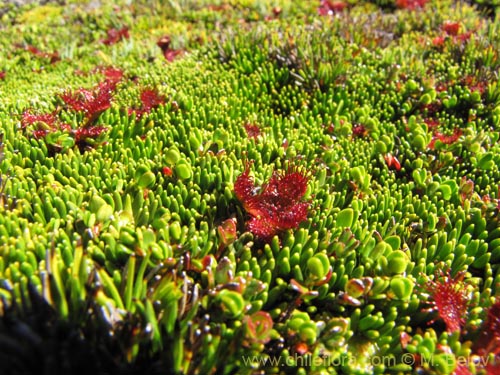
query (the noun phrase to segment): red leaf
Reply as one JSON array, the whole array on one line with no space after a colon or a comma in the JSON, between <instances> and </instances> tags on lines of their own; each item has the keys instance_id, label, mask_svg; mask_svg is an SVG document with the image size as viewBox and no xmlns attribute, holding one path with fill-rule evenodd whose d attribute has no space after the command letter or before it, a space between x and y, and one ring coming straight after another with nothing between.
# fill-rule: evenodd
<instances>
[{"instance_id":1,"label":"red leaf","mask_svg":"<svg viewBox=\"0 0 500 375\"><path fill-rule=\"evenodd\" d=\"M399 160L391 154L389 153L383 156L389 169L395 169L396 171L400 171L401 167Z\"/></svg>"},{"instance_id":2,"label":"red leaf","mask_svg":"<svg viewBox=\"0 0 500 375\"><path fill-rule=\"evenodd\" d=\"M497 341L497 344L500 344L500 299L498 299L495 304L491 306L488 310L487 321L486 323L487 331L491 333L495 341Z\"/></svg>"},{"instance_id":3,"label":"red leaf","mask_svg":"<svg viewBox=\"0 0 500 375\"><path fill-rule=\"evenodd\" d=\"M149 89L145 89L141 92L140 97L141 103L141 107L136 109L130 109L129 114L135 112L137 117L139 118L148 113L153 109L158 107L160 105L165 103L165 98L159 94L156 90Z\"/></svg>"},{"instance_id":4,"label":"red leaf","mask_svg":"<svg viewBox=\"0 0 500 375\"><path fill-rule=\"evenodd\" d=\"M453 373L453 375L472 375L467 365L460 363L456 366L456 367Z\"/></svg>"},{"instance_id":5,"label":"red leaf","mask_svg":"<svg viewBox=\"0 0 500 375\"><path fill-rule=\"evenodd\" d=\"M55 113L37 114L33 114L27 110L22 113L21 122L22 128L25 128L30 125L37 125L41 123L48 125L49 127L53 127L57 120Z\"/></svg>"}]
</instances>

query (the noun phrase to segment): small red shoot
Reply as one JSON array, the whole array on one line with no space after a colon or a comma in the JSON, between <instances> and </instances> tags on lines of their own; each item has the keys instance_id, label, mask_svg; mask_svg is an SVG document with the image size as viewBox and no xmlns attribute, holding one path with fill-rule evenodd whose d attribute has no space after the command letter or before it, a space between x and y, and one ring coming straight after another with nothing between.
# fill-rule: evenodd
<instances>
[{"instance_id":1,"label":"small red shoot","mask_svg":"<svg viewBox=\"0 0 500 375\"><path fill-rule=\"evenodd\" d=\"M117 43L123 39L128 39L129 37L129 31L127 27L122 27L124 28L118 29L112 28L107 31L107 38L101 40L101 44L102 43L106 45L112 45Z\"/></svg>"},{"instance_id":2,"label":"small red shoot","mask_svg":"<svg viewBox=\"0 0 500 375\"><path fill-rule=\"evenodd\" d=\"M170 62L174 61L174 59L184 52L181 50L176 50L171 48L171 38L168 36L163 36L158 40L157 45L161 49L164 56L167 61Z\"/></svg>"},{"instance_id":3,"label":"small red shoot","mask_svg":"<svg viewBox=\"0 0 500 375\"><path fill-rule=\"evenodd\" d=\"M37 130L33 131L33 137L36 139L40 139L45 138L48 133L48 130Z\"/></svg>"},{"instance_id":4,"label":"small red shoot","mask_svg":"<svg viewBox=\"0 0 500 375\"><path fill-rule=\"evenodd\" d=\"M307 344L303 342L299 342L295 344L294 349L295 353L300 356L305 356L310 350Z\"/></svg>"},{"instance_id":5,"label":"small red shoot","mask_svg":"<svg viewBox=\"0 0 500 375\"><path fill-rule=\"evenodd\" d=\"M251 315L244 317L244 322L246 326L246 340L247 345L256 344L265 344L271 340L271 334L273 326L273 322L272 318L270 314L264 311L259 311Z\"/></svg>"},{"instance_id":6,"label":"small red shoot","mask_svg":"<svg viewBox=\"0 0 500 375\"><path fill-rule=\"evenodd\" d=\"M162 174L167 177L171 177L173 175L173 171L170 167L166 166L165 165L162 169Z\"/></svg>"},{"instance_id":7,"label":"small red shoot","mask_svg":"<svg viewBox=\"0 0 500 375\"><path fill-rule=\"evenodd\" d=\"M237 236L236 219L231 218L226 220L219 225L217 229L221 244L222 247L227 247L236 240Z\"/></svg>"},{"instance_id":8,"label":"small red shoot","mask_svg":"<svg viewBox=\"0 0 500 375\"><path fill-rule=\"evenodd\" d=\"M384 159L389 169L393 169L397 171L400 171L401 167L401 165L399 161L396 157L389 153L385 155L384 154Z\"/></svg>"}]
</instances>

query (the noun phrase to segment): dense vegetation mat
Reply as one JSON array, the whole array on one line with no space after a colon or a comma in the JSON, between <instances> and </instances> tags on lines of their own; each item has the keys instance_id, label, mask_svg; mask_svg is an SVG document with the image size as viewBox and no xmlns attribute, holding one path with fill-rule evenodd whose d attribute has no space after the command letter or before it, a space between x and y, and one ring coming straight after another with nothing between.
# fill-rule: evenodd
<instances>
[{"instance_id":1,"label":"dense vegetation mat","mask_svg":"<svg viewBox=\"0 0 500 375\"><path fill-rule=\"evenodd\" d=\"M194 374L498 374L500 370L500 146L499 23L498 1L385 0L371 1L100 1L16 5L0 1L0 374L138 373Z\"/></svg>"}]
</instances>

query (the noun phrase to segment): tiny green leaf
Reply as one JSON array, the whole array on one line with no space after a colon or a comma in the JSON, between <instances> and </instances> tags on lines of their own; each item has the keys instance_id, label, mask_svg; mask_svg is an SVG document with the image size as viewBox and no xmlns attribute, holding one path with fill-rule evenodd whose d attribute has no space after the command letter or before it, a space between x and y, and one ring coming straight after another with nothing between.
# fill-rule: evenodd
<instances>
[{"instance_id":1,"label":"tiny green leaf","mask_svg":"<svg viewBox=\"0 0 500 375\"><path fill-rule=\"evenodd\" d=\"M339 227L351 227L353 223L354 217L354 212L352 208L346 208L338 213L337 215L336 222L336 226Z\"/></svg>"}]
</instances>

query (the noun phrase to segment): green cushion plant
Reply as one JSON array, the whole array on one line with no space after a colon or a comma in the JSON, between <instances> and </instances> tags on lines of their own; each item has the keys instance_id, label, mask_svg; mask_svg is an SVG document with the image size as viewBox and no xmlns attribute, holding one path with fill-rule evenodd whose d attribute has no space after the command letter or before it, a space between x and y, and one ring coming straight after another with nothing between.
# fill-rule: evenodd
<instances>
[{"instance_id":1,"label":"green cushion plant","mask_svg":"<svg viewBox=\"0 0 500 375\"><path fill-rule=\"evenodd\" d=\"M0 374L52 373L299 374L497 374L500 368L500 163L499 4L495 1L382 0L378 1L141 1L37 3L18 6L0 0L0 206Z\"/></svg>"}]
</instances>

